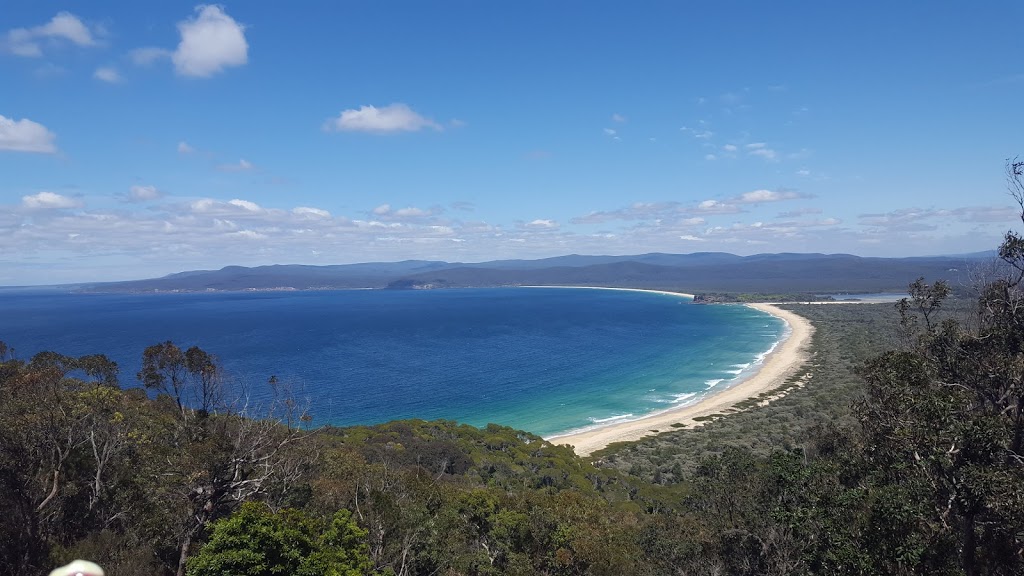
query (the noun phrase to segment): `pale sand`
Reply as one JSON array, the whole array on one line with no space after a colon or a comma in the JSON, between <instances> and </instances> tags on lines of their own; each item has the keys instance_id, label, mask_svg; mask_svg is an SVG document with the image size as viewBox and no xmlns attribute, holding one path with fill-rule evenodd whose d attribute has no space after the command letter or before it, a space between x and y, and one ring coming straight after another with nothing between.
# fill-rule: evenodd
<instances>
[{"instance_id":1,"label":"pale sand","mask_svg":"<svg viewBox=\"0 0 1024 576\"><path fill-rule=\"evenodd\" d=\"M556 444L567 444L572 446L578 455L585 456L616 442L633 441L654 434L653 429L661 433L676 430L671 424L682 424L689 428L702 425L695 418L721 413L738 403L779 387L806 361L810 339L814 329L810 322L798 315L770 304L746 304L746 305L780 318L788 324L790 334L764 360L759 371L733 386L706 398L695 404L657 413L635 420L570 434L553 436L546 439Z\"/></svg>"},{"instance_id":2,"label":"pale sand","mask_svg":"<svg viewBox=\"0 0 1024 576\"><path fill-rule=\"evenodd\" d=\"M555 285L551 286L538 285L536 286L518 286L521 288L557 288L580 289L603 290L625 291L636 292L647 292L694 299L694 294L648 289L609 287L583 286Z\"/></svg>"}]
</instances>

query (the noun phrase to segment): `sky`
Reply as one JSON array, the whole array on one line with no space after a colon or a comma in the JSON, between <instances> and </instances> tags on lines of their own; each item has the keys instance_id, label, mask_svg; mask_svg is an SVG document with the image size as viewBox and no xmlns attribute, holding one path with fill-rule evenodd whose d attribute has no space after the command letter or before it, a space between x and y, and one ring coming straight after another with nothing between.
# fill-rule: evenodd
<instances>
[{"instance_id":1,"label":"sky","mask_svg":"<svg viewBox=\"0 0 1024 576\"><path fill-rule=\"evenodd\" d=\"M0 10L0 285L31 285L143 278L230 265L327 264L418 259L467 262L577 254L825 252L877 256L956 254L993 249L1008 230L1021 228L1020 208L1007 191L1004 164L1024 151L1024 45L1020 41L1024 2L894 2L454 1L248 1L231 3L5 0Z\"/></svg>"}]
</instances>

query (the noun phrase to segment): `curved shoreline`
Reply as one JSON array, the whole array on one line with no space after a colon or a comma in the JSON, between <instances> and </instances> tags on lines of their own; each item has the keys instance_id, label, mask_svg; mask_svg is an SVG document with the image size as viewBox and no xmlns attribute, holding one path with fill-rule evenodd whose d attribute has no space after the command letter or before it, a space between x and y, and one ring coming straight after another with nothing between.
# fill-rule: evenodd
<instances>
[{"instance_id":1,"label":"curved shoreline","mask_svg":"<svg viewBox=\"0 0 1024 576\"><path fill-rule=\"evenodd\" d=\"M754 303L745 305L783 320L788 326L788 333L764 359L759 369L747 378L730 387L703 399L696 403L656 413L633 420L578 432L551 436L546 439L556 444L571 445L579 456L586 456L615 442L635 441L652 434L672 431L678 429L672 424L682 424L689 428L700 426L703 422L695 419L720 413L738 403L779 387L803 364L807 357L807 350L814 327L805 318L771 304ZM692 295L663 291L635 289L639 291L654 292L692 298ZM606 288L618 290L634 290L625 288ZM598 287L587 287L595 289L607 289Z\"/></svg>"},{"instance_id":2,"label":"curved shoreline","mask_svg":"<svg viewBox=\"0 0 1024 576\"><path fill-rule=\"evenodd\" d=\"M570 289L608 290L617 291L642 292L661 294L692 299L696 298L694 294L662 290L633 288L611 287L589 286L555 285L525 285L516 287L521 288L547 288Z\"/></svg>"}]
</instances>

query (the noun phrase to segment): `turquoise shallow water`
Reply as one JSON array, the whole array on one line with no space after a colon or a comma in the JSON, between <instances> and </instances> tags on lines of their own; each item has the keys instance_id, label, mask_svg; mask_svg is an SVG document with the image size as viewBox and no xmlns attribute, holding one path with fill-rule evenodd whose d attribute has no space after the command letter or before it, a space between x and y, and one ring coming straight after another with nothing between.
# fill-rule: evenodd
<instances>
[{"instance_id":1,"label":"turquoise shallow water","mask_svg":"<svg viewBox=\"0 0 1024 576\"><path fill-rule=\"evenodd\" d=\"M105 353L120 364L122 385L133 387L144 347L169 339L183 347L197 345L219 357L236 397L244 394L252 405L268 400L270 375L295 387L310 403L316 424L372 424L399 418L452 419L479 426L494 422L548 435L615 422L693 402L748 375L784 333L783 321L743 306L691 304L688 299L655 293L580 289L504 288L421 291L353 291L111 295L0 291L0 335L23 359L46 348L72 355Z\"/></svg>"}]
</instances>

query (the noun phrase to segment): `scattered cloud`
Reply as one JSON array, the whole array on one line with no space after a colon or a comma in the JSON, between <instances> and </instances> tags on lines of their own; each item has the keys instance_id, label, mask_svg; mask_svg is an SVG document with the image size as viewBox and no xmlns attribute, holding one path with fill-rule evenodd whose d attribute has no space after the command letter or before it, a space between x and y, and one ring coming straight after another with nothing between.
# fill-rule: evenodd
<instances>
[{"instance_id":1,"label":"scattered cloud","mask_svg":"<svg viewBox=\"0 0 1024 576\"><path fill-rule=\"evenodd\" d=\"M811 175L811 171L809 169L803 168L801 169L796 171L795 174L802 177L808 177Z\"/></svg>"},{"instance_id":2,"label":"scattered cloud","mask_svg":"<svg viewBox=\"0 0 1024 576\"><path fill-rule=\"evenodd\" d=\"M934 230L938 228L937 224L927 223L944 219L964 223L1011 223L1020 219L1020 209L1008 206L998 207L989 207L976 206L951 209L921 208L906 208L884 213L871 213L858 215L858 220L861 225L895 231L913 231Z\"/></svg>"},{"instance_id":3,"label":"scattered cloud","mask_svg":"<svg viewBox=\"0 0 1024 576\"><path fill-rule=\"evenodd\" d=\"M773 161L777 159L778 155L776 151L770 148L763 142L749 143L745 147L747 151L748 155L760 157L769 161Z\"/></svg>"},{"instance_id":4,"label":"scattered cloud","mask_svg":"<svg viewBox=\"0 0 1024 576\"><path fill-rule=\"evenodd\" d=\"M705 242L706 240L705 238L701 238L696 236L687 234L688 235L680 235L679 238L680 240L696 242Z\"/></svg>"},{"instance_id":5,"label":"scattered cloud","mask_svg":"<svg viewBox=\"0 0 1024 576\"><path fill-rule=\"evenodd\" d=\"M361 132L381 134L404 132L413 132L428 128L439 131L443 129L439 124L414 112L410 107L402 103L396 103L379 108L372 106L362 106L358 109L347 109L342 111L338 117L329 119L323 126L324 130L330 132Z\"/></svg>"},{"instance_id":6,"label":"scattered cloud","mask_svg":"<svg viewBox=\"0 0 1024 576\"><path fill-rule=\"evenodd\" d=\"M706 154L704 158L705 160L709 161L713 161L717 159L717 156L714 154Z\"/></svg>"},{"instance_id":7,"label":"scattered cloud","mask_svg":"<svg viewBox=\"0 0 1024 576\"><path fill-rule=\"evenodd\" d=\"M694 138L705 140L710 140L714 135L713 131L707 130L702 131L693 133Z\"/></svg>"},{"instance_id":8,"label":"scattered cloud","mask_svg":"<svg viewBox=\"0 0 1024 576\"><path fill-rule=\"evenodd\" d=\"M536 219L523 225L523 228L535 230L551 230L558 229L559 225L556 221L548 219Z\"/></svg>"},{"instance_id":9,"label":"scattered cloud","mask_svg":"<svg viewBox=\"0 0 1024 576\"><path fill-rule=\"evenodd\" d=\"M475 210L475 206L474 203L466 201L457 201L450 204L451 208L462 211L467 212L471 212Z\"/></svg>"},{"instance_id":10,"label":"scattered cloud","mask_svg":"<svg viewBox=\"0 0 1024 576\"><path fill-rule=\"evenodd\" d=\"M132 202L142 202L156 200L161 198L165 195L153 185L133 185L130 189L127 199Z\"/></svg>"},{"instance_id":11,"label":"scattered cloud","mask_svg":"<svg viewBox=\"0 0 1024 576\"><path fill-rule=\"evenodd\" d=\"M226 14L221 6L213 5L201 5L196 7L196 16L178 23L178 28L181 39L171 58L177 73L184 76L199 77L209 77L229 67L241 66L247 63L248 47L244 32L245 27ZM150 52L148 56L152 57L156 53Z\"/></svg>"},{"instance_id":12,"label":"scattered cloud","mask_svg":"<svg viewBox=\"0 0 1024 576\"><path fill-rule=\"evenodd\" d=\"M248 200L238 199L233 199L226 202L208 198L203 198L190 202L187 206L186 213L205 215L218 215L244 217L257 216L266 216L269 212L257 204Z\"/></svg>"},{"instance_id":13,"label":"scattered cloud","mask_svg":"<svg viewBox=\"0 0 1024 576\"><path fill-rule=\"evenodd\" d=\"M1021 217L1021 209L1009 206L1003 207L966 207L955 209L949 212L961 221L966 222L986 223L1009 222L1018 221Z\"/></svg>"},{"instance_id":14,"label":"scattered cloud","mask_svg":"<svg viewBox=\"0 0 1024 576\"><path fill-rule=\"evenodd\" d=\"M726 144L722 146L722 150L726 152L732 153L736 152L739 148L735 145L731 144Z\"/></svg>"},{"instance_id":15,"label":"scattered cloud","mask_svg":"<svg viewBox=\"0 0 1024 576\"><path fill-rule=\"evenodd\" d=\"M435 217L443 213L443 209L439 206L435 206L427 209L411 206L395 209L389 204L384 203L374 208L370 213L370 215L380 220L391 222L398 221L424 221Z\"/></svg>"},{"instance_id":16,"label":"scattered cloud","mask_svg":"<svg viewBox=\"0 0 1024 576\"><path fill-rule=\"evenodd\" d=\"M245 210L251 212L258 212L262 210L262 207L255 203L250 201L238 199L233 199L228 202L229 205L244 209Z\"/></svg>"},{"instance_id":17,"label":"scattered cloud","mask_svg":"<svg viewBox=\"0 0 1024 576\"><path fill-rule=\"evenodd\" d=\"M22 206L27 209L32 210L52 210L78 208L82 207L83 203L78 199L47 191L42 191L33 195L27 195L22 197Z\"/></svg>"},{"instance_id":18,"label":"scattered cloud","mask_svg":"<svg viewBox=\"0 0 1024 576\"><path fill-rule=\"evenodd\" d=\"M164 48L154 47L143 47L131 50L128 54L129 59L137 66L146 66L150 65L156 61L167 58L168 59L172 57L173 52Z\"/></svg>"},{"instance_id":19,"label":"scattered cloud","mask_svg":"<svg viewBox=\"0 0 1024 576\"><path fill-rule=\"evenodd\" d=\"M117 69L113 67L101 67L96 69L93 75L96 79L109 83L119 83L123 81L123 79Z\"/></svg>"},{"instance_id":20,"label":"scattered cloud","mask_svg":"<svg viewBox=\"0 0 1024 576\"><path fill-rule=\"evenodd\" d=\"M232 237L255 240L266 239L268 235L252 230L246 229L227 233L226 235Z\"/></svg>"},{"instance_id":21,"label":"scattered cloud","mask_svg":"<svg viewBox=\"0 0 1024 576\"><path fill-rule=\"evenodd\" d=\"M314 218L330 218L331 216L330 212L326 210L310 207L301 206L292 209L292 213L296 215Z\"/></svg>"},{"instance_id":22,"label":"scattered cloud","mask_svg":"<svg viewBox=\"0 0 1024 576\"><path fill-rule=\"evenodd\" d=\"M733 214L742 212L742 209L734 203L724 202L716 200L704 200L691 209L691 212L707 214Z\"/></svg>"},{"instance_id":23,"label":"scattered cloud","mask_svg":"<svg viewBox=\"0 0 1024 576\"><path fill-rule=\"evenodd\" d=\"M595 211L583 216L572 218L570 224L597 224L620 220L626 221L665 218L679 215L682 211L678 202L655 202L651 203L639 202L622 209L611 211Z\"/></svg>"},{"instance_id":24,"label":"scattered cloud","mask_svg":"<svg viewBox=\"0 0 1024 576\"><path fill-rule=\"evenodd\" d=\"M624 116L617 113L613 113L611 117L611 120L616 123L626 123L628 119Z\"/></svg>"},{"instance_id":25,"label":"scattered cloud","mask_svg":"<svg viewBox=\"0 0 1024 576\"><path fill-rule=\"evenodd\" d=\"M177 145L177 152L180 154L190 154L196 150L185 141L180 141Z\"/></svg>"},{"instance_id":26,"label":"scattered cloud","mask_svg":"<svg viewBox=\"0 0 1024 576\"><path fill-rule=\"evenodd\" d=\"M0 150L41 153L55 153L57 149L54 143L56 136L44 126L28 119L23 119L16 121L0 115Z\"/></svg>"},{"instance_id":27,"label":"scattered cloud","mask_svg":"<svg viewBox=\"0 0 1024 576\"><path fill-rule=\"evenodd\" d=\"M759 203L773 202L796 199L809 198L810 196L791 190L777 190L775 191L763 189L759 189L741 194L733 200L734 202L748 204Z\"/></svg>"},{"instance_id":28,"label":"scattered cloud","mask_svg":"<svg viewBox=\"0 0 1024 576\"><path fill-rule=\"evenodd\" d=\"M805 215L820 214L823 212L820 208L802 208L798 209L784 212L780 212L777 216L777 218L795 218L800 217Z\"/></svg>"},{"instance_id":29,"label":"scattered cloud","mask_svg":"<svg viewBox=\"0 0 1024 576\"><path fill-rule=\"evenodd\" d=\"M216 169L226 172L240 172L253 170L255 167L252 163L244 159L240 159L237 163L219 165ZM181 148L179 144L179 152L181 152Z\"/></svg>"},{"instance_id":30,"label":"scattered cloud","mask_svg":"<svg viewBox=\"0 0 1024 576\"><path fill-rule=\"evenodd\" d=\"M17 28L9 30L0 46L6 51L18 56L29 57L41 57L43 53L43 42L57 43L62 42L69 42L76 45L86 47L96 45L96 40L92 31L76 16L68 12L61 11L45 24L30 28Z\"/></svg>"}]
</instances>

